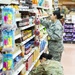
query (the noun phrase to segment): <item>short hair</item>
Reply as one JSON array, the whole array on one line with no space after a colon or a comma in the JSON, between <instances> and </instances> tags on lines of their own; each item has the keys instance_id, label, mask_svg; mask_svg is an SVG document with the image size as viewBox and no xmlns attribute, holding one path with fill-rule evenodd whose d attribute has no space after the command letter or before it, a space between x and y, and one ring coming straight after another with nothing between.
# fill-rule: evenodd
<instances>
[{"instance_id":1,"label":"short hair","mask_svg":"<svg viewBox=\"0 0 75 75\"><path fill-rule=\"evenodd\" d=\"M40 60L43 58L50 59L48 60L52 59L52 55L45 53L44 53L40 56Z\"/></svg>"}]
</instances>

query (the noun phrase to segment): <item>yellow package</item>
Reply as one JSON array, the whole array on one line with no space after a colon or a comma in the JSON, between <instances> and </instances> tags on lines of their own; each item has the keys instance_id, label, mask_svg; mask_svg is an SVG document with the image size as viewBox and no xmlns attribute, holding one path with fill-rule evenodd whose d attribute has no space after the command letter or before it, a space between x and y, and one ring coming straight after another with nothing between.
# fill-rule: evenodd
<instances>
[{"instance_id":1,"label":"yellow package","mask_svg":"<svg viewBox=\"0 0 75 75\"><path fill-rule=\"evenodd\" d=\"M40 61L39 59L35 65L35 67L39 66L40 65Z\"/></svg>"}]
</instances>

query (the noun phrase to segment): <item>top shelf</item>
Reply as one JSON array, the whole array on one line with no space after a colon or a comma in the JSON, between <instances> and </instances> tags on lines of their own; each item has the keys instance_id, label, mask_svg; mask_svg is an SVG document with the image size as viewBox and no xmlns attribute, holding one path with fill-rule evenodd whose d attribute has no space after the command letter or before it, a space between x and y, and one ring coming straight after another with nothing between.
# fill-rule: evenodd
<instances>
[{"instance_id":1,"label":"top shelf","mask_svg":"<svg viewBox=\"0 0 75 75\"><path fill-rule=\"evenodd\" d=\"M19 4L19 2L17 1L12 1L11 4Z\"/></svg>"},{"instance_id":2,"label":"top shelf","mask_svg":"<svg viewBox=\"0 0 75 75\"><path fill-rule=\"evenodd\" d=\"M44 9L48 10L49 8L50 7L39 6L33 5L33 7L37 8Z\"/></svg>"},{"instance_id":3,"label":"top shelf","mask_svg":"<svg viewBox=\"0 0 75 75\"><path fill-rule=\"evenodd\" d=\"M0 4L19 4L19 2L14 0L0 0Z\"/></svg>"},{"instance_id":4,"label":"top shelf","mask_svg":"<svg viewBox=\"0 0 75 75\"><path fill-rule=\"evenodd\" d=\"M37 6L37 8L45 9L49 9L49 7Z\"/></svg>"}]
</instances>

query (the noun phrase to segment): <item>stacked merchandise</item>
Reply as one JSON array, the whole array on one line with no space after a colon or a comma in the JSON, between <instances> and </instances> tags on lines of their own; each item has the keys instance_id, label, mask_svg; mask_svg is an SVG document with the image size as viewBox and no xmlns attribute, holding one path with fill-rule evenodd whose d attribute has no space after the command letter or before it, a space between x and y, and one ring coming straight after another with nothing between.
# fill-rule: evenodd
<instances>
[{"instance_id":1,"label":"stacked merchandise","mask_svg":"<svg viewBox=\"0 0 75 75\"><path fill-rule=\"evenodd\" d=\"M65 34L64 37L64 41L69 42L67 41L73 42L73 36L74 24L72 23L65 23L64 26L64 30Z\"/></svg>"},{"instance_id":2,"label":"stacked merchandise","mask_svg":"<svg viewBox=\"0 0 75 75\"><path fill-rule=\"evenodd\" d=\"M21 13L19 13L19 6L17 5L11 5L11 7L15 9L15 16L17 21L18 17L20 20L21 16Z\"/></svg>"},{"instance_id":3,"label":"stacked merchandise","mask_svg":"<svg viewBox=\"0 0 75 75\"><path fill-rule=\"evenodd\" d=\"M32 3L39 6L48 7L49 9L49 1L47 0L32 0Z\"/></svg>"},{"instance_id":4,"label":"stacked merchandise","mask_svg":"<svg viewBox=\"0 0 75 75\"><path fill-rule=\"evenodd\" d=\"M2 33L2 36L0 36L0 74L3 74L3 75L28 75L30 71L33 69L33 67L35 67L38 66L40 63L39 59L41 54L46 51L45 50L47 47L48 44L47 44L47 33L46 30L44 26L40 25L40 21L39 18L36 18L37 13L42 19L43 17L47 17L48 16L47 11L49 7L49 3L48 0L33 0L31 1L31 0L12 0L12 2L10 3L12 5L6 6L5 4L4 5L5 5L5 8L4 9L5 9L5 12L3 12L1 11L2 9L0 9L0 20L2 22L1 29L0 29L0 35ZM20 7L18 1L20 1L21 6ZM34 6L33 5L35 4L37 6L34 8ZM33 9L34 11L31 10ZM8 2L7 4L9 4ZM5 8L7 8L7 10ZM13 74L12 74L13 71ZM1 15L1 14L3 14ZM2 17L4 17L2 18ZM4 1L4 0L3 0ZM3 8L3 7L2 7ZM8 7L8 8L7 8ZM9 8L10 8L10 9ZM35 10L34 9L35 9ZM35 12L34 12L35 11ZM1 20L2 20L2 21ZM1 43L2 42L2 43Z\"/></svg>"},{"instance_id":5,"label":"stacked merchandise","mask_svg":"<svg viewBox=\"0 0 75 75\"><path fill-rule=\"evenodd\" d=\"M73 43L75 39L75 26L74 21L75 23L74 17L75 17L72 12L71 14L70 12L70 15L66 15L66 20L64 24L64 34L63 39L64 37L64 42L69 42Z\"/></svg>"},{"instance_id":6,"label":"stacked merchandise","mask_svg":"<svg viewBox=\"0 0 75 75\"><path fill-rule=\"evenodd\" d=\"M12 75L11 71L12 72L14 68L14 60L13 62L14 59L13 54L10 52L13 52L15 48L14 34L16 27L15 19L15 15L13 14L15 14L14 9L8 6L4 7L2 9L2 22L1 29L2 37L1 35L2 41L2 51L1 49L2 55L2 65L1 64L0 62L0 67L2 66L2 68L1 67L2 70L1 69L3 75L4 73L5 75L10 74ZM1 45L0 44L0 46L1 46Z\"/></svg>"}]
</instances>

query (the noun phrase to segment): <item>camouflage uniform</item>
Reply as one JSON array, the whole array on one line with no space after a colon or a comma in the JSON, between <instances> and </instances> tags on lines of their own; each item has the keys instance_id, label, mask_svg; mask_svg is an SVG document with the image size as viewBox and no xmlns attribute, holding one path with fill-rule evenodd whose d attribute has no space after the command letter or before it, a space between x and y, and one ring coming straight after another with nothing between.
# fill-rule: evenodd
<instances>
[{"instance_id":1,"label":"camouflage uniform","mask_svg":"<svg viewBox=\"0 0 75 75\"><path fill-rule=\"evenodd\" d=\"M32 70L29 75L64 75L63 72L63 68L59 62L54 60L48 60L44 62L37 67Z\"/></svg>"},{"instance_id":2,"label":"camouflage uniform","mask_svg":"<svg viewBox=\"0 0 75 75\"><path fill-rule=\"evenodd\" d=\"M63 51L64 47L63 46L63 27L60 21L58 20L54 23L50 21L42 19L41 20L41 24L45 26L48 34L49 37L50 35L50 40L48 40L48 46L49 52L53 57L54 60L60 61L61 59L61 55Z\"/></svg>"}]
</instances>

